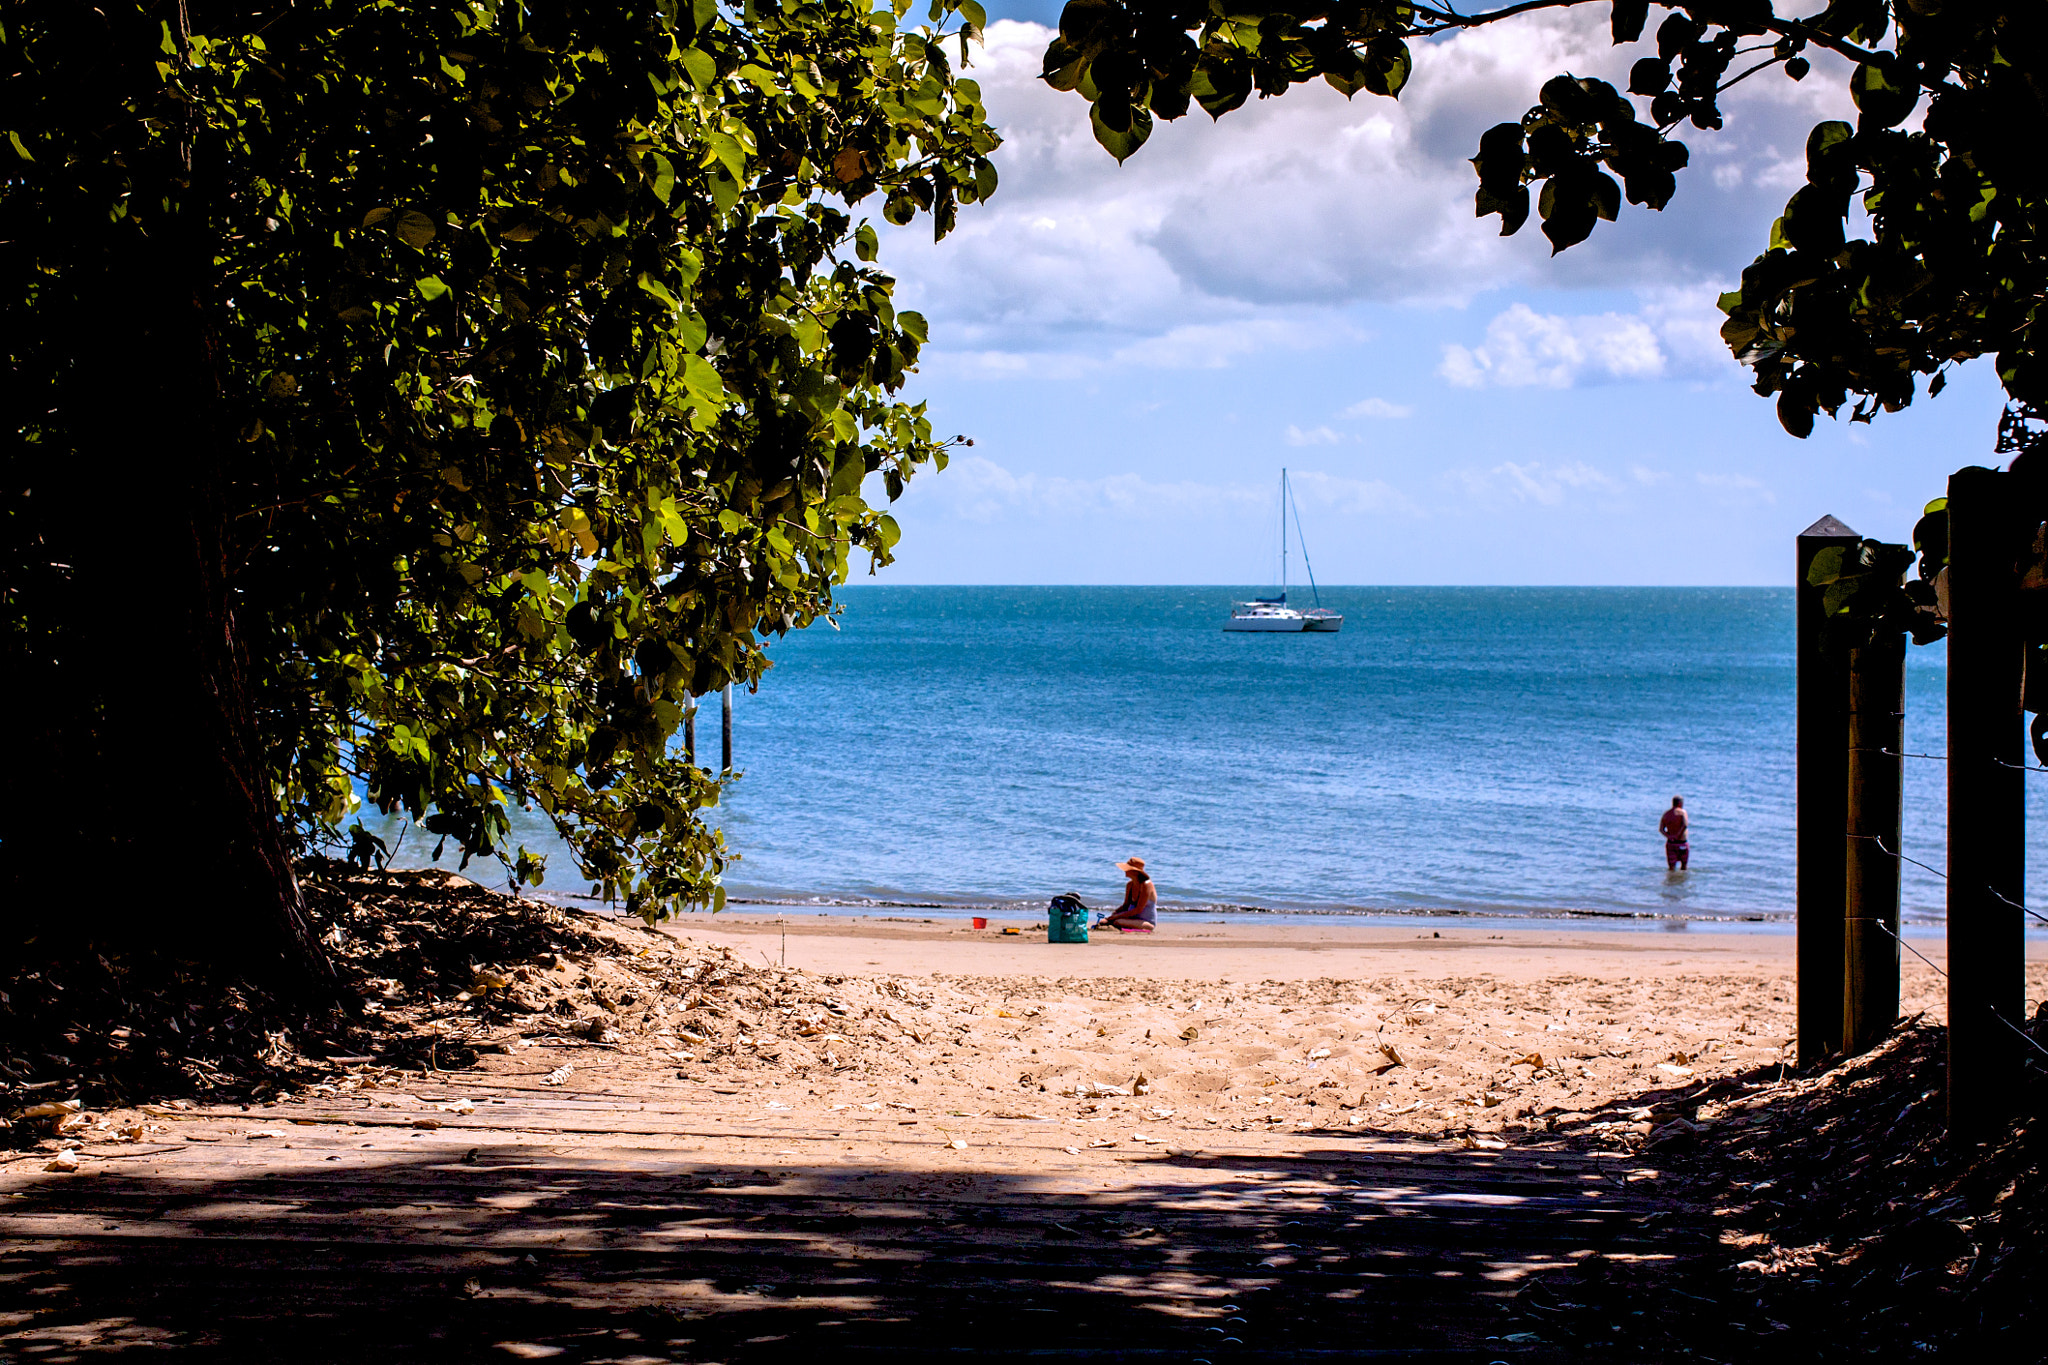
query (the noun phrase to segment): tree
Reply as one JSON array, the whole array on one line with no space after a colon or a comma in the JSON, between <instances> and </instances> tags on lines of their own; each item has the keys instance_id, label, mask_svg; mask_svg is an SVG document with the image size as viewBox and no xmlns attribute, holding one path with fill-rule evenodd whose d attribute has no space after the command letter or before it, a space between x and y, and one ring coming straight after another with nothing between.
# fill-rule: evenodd
<instances>
[{"instance_id":1,"label":"tree","mask_svg":"<svg viewBox=\"0 0 2048 1365\"><path fill-rule=\"evenodd\" d=\"M2029 0L1835 0L1808 17L1781 17L1769 0L1671 2L1622 93L1604 81L1561 75L1543 85L1534 108L1485 132L1476 151L1476 213L1500 216L1503 234L1514 234L1534 212L1556 252L1571 248L1628 202L1663 210L1689 157L1676 131L1721 127L1720 96L1737 83L1773 69L1796 81L1809 74L1809 48L1848 58L1858 121L1820 123L1807 140L1807 179L1770 230L1769 245L1723 299L1724 337L1793 436L1807 436L1819 410L1861 421L1940 391L1950 365L1992 354L2009 398L2000 448L2011 453L2038 443L2048 410L2039 328L2048 275L2042 239L2048 122L2048 13ZM1044 80L1088 99L1097 140L1121 161L1143 145L1156 118L1178 119L1195 103L1217 119L1243 104L1319 78L1343 92L1398 96L1412 72L1411 44L1456 31L1597 0L1529 0L1473 15L1410 0L1250 0L1218 7L1189 0L1069 0L1044 60ZM1650 0L1604 0L1616 45L1643 42ZM1873 229L1870 240L1846 240L1849 200L1860 192ZM1648 101L1647 123L1629 94Z\"/></svg>"},{"instance_id":2,"label":"tree","mask_svg":"<svg viewBox=\"0 0 2048 1365\"><path fill-rule=\"evenodd\" d=\"M848 208L877 194L891 223L929 213L937 236L996 185L980 92L953 70L983 18L974 0L936 0L925 25L845 0L721 10L714 1L297 0L293 3L17 0L0 11L0 325L5 328L7 685L25 740L0 818L0 870L12 904L131 880L127 922L270 973L318 974L292 859L348 825L358 794L537 883L540 860L506 844L513 801L546 811L592 882L648 913L718 898L723 849L701 820L720 784L671 749L691 698L763 673L762 639L827 614L857 555L887 564L898 528L862 491L875 474L892 500L917 466L946 459L923 406L899 395L927 337L923 318L894 309L874 230Z\"/></svg>"}]
</instances>

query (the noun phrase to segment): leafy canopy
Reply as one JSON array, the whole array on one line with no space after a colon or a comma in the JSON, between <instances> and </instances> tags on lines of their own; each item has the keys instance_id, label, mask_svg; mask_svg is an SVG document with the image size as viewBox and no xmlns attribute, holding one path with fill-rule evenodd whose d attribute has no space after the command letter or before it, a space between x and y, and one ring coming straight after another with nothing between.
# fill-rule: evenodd
<instances>
[{"instance_id":1,"label":"leafy canopy","mask_svg":"<svg viewBox=\"0 0 2048 1365\"><path fill-rule=\"evenodd\" d=\"M1853 420L1909 405L1921 385L1937 393L1951 364L1992 354L2010 399L2002 449L2019 450L2037 439L2048 402L2038 326L2047 277L2041 236L2048 141L2048 9L2035 0L1836 0L1804 16L1779 15L1770 0L1708 0L1655 6L1664 15L1652 33L1650 0L1533 0L1473 14L1410 0L1069 0L1044 61L1044 80L1088 99L1097 139L1121 161L1143 145L1156 118L1178 119L1196 102L1213 117L1317 78L1344 92L1398 96L1410 76L1413 43L1539 10L1604 4L1615 44L1643 44L1624 93L1603 81L1562 75L1544 84L1530 111L1483 134L1475 158L1478 215L1499 214L1506 235L1535 215L1557 251L1576 245L1628 203L1664 209L1689 158L1677 130L1721 127L1720 95L1739 82L1774 68L1795 81L1809 75L1808 50L1821 47L1849 59L1857 121L1820 123L1807 141L1807 179L1771 230L1769 245L1720 303L1729 317L1722 333L1793 435L1807 436L1819 410L1834 414L1853 399ZM1846 240L1850 198L1860 195L1873 227L1870 240Z\"/></svg>"},{"instance_id":2,"label":"leafy canopy","mask_svg":"<svg viewBox=\"0 0 2048 1365\"><path fill-rule=\"evenodd\" d=\"M875 196L895 224L928 214L938 237L997 183L977 85L955 71L984 17L974 0L934 0L927 23L853 0L514 2L510 0L321 0L184 6L110 0L11 4L0 18L0 262L14 437L5 458L11 651L63 649L59 508L31 496L51 462L80 458L96 416L65 380L109 356L84 354L68 317L101 302L96 283L138 256L190 288L217 391L209 430L176 434L191 459L216 463L225 480L233 594L277 816L309 839L338 836L357 805L356 790L538 883L539 859L506 845L513 801L551 815L588 879L647 913L721 897L721 842L702 822L721 784L674 752L692 698L762 676L764 638L825 616L857 558L887 564L898 527L863 491L877 478L891 500L919 465L946 459L924 407L900 393L927 337L923 318L895 308L873 229L848 209Z\"/></svg>"}]
</instances>

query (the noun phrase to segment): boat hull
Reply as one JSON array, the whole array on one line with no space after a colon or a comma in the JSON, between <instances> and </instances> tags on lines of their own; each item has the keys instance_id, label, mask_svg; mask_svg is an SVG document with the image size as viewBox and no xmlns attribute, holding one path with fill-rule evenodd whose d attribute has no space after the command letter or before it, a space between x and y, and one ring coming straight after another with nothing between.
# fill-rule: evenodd
<instances>
[{"instance_id":1,"label":"boat hull","mask_svg":"<svg viewBox=\"0 0 2048 1365\"><path fill-rule=\"evenodd\" d=\"M1321 617L1309 617L1304 620L1303 631L1310 632L1336 633L1342 630L1343 618L1340 614Z\"/></svg>"},{"instance_id":2,"label":"boat hull","mask_svg":"<svg viewBox=\"0 0 2048 1365\"><path fill-rule=\"evenodd\" d=\"M1240 616L1231 618L1224 623L1223 630L1227 632L1278 633L1301 633L1306 627L1306 622L1301 617L1263 616Z\"/></svg>"}]
</instances>

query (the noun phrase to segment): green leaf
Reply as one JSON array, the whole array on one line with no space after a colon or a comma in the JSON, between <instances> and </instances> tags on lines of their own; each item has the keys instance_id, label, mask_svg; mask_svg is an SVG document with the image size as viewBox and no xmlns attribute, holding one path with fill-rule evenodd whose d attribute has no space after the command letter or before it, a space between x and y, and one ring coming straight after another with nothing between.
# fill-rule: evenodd
<instances>
[{"instance_id":1,"label":"green leaf","mask_svg":"<svg viewBox=\"0 0 2048 1365\"><path fill-rule=\"evenodd\" d=\"M1148 110L1131 109L1129 129L1119 132L1104 122L1101 111L1101 103L1091 105L1091 126L1096 140L1121 163L1129 158L1149 138L1152 127L1152 118Z\"/></svg>"},{"instance_id":2,"label":"green leaf","mask_svg":"<svg viewBox=\"0 0 2048 1365\"><path fill-rule=\"evenodd\" d=\"M900 540L901 533L897 523L891 515L884 513L877 518L876 527L879 540L885 551L892 550Z\"/></svg>"},{"instance_id":3,"label":"green leaf","mask_svg":"<svg viewBox=\"0 0 2048 1365\"><path fill-rule=\"evenodd\" d=\"M437 227L433 220L425 214L415 210L406 210L399 214L394 225L394 234L408 245L421 250L435 238Z\"/></svg>"},{"instance_id":4,"label":"green leaf","mask_svg":"<svg viewBox=\"0 0 2048 1365\"><path fill-rule=\"evenodd\" d=\"M1848 547L1836 545L1824 547L1816 553L1808 571L1807 581L1810 586L1822 587L1834 583L1841 577Z\"/></svg>"},{"instance_id":5,"label":"green leaf","mask_svg":"<svg viewBox=\"0 0 2048 1365\"><path fill-rule=\"evenodd\" d=\"M449 292L449 286L437 276L427 276L416 281L415 286L422 299L431 302L440 299Z\"/></svg>"},{"instance_id":6,"label":"green leaf","mask_svg":"<svg viewBox=\"0 0 2048 1365\"><path fill-rule=\"evenodd\" d=\"M709 54L693 46L681 52L681 59L688 77L693 85L700 91L710 88L717 79L717 64Z\"/></svg>"},{"instance_id":7,"label":"green leaf","mask_svg":"<svg viewBox=\"0 0 2048 1365\"><path fill-rule=\"evenodd\" d=\"M649 154L648 159L653 165L652 189L657 198L665 205L670 203L676 183L675 171L672 163L659 152Z\"/></svg>"}]
</instances>

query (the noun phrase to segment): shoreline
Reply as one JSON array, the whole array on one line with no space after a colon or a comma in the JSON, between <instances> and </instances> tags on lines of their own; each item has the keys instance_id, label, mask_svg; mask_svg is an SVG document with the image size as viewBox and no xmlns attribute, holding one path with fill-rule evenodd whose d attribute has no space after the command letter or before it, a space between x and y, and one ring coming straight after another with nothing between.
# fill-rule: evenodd
<instances>
[{"instance_id":1,"label":"shoreline","mask_svg":"<svg viewBox=\"0 0 2048 1365\"><path fill-rule=\"evenodd\" d=\"M1670 913L1562 908L1533 910L1440 908L1413 909L1277 908L1244 905L1186 906L1160 905L1160 926L1219 925L1354 929L1367 932L1452 929L1518 933L1568 929L1597 933L1696 934L1700 935L1749 934L1789 938L1797 931L1792 912L1749 913L1723 912ZM723 911L688 910L662 922L674 926L739 915L784 917L792 920L882 920L905 915L936 923L964 922L978 916L1012 926L1044 925L1045 910L1038 902L839 898L778 898L733 895ZM624 911L608 910L602 898L580 893L544 889L519 893L524 897L582 912L623 917ZM1908 918L1900 925L1905 938L1940 941L1946 934L1944 919ZM2048 927L2026 926L2027 942L2048 944ZM1095 907L1091 914L1106 913L1106 907Z\"/></svg>"}]
</instances>

